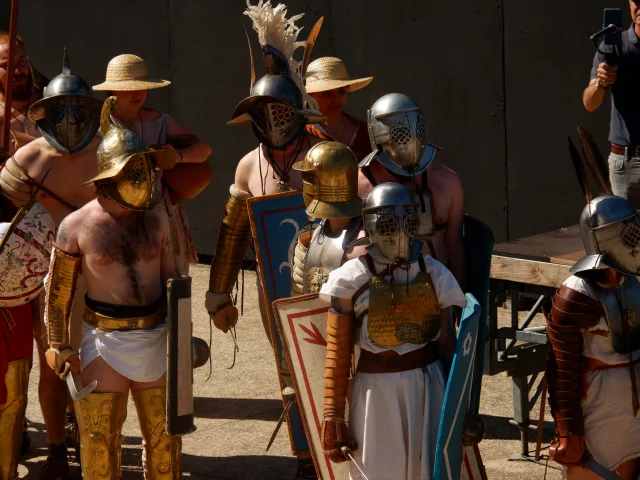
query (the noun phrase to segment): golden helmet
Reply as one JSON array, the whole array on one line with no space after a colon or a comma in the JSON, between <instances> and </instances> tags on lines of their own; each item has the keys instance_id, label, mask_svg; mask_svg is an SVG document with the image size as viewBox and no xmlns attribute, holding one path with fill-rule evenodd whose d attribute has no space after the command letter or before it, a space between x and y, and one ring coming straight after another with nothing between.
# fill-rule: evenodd
<instances>
[{"instance_id":1,"label":"golden helmet","mask_svg":"<svg viewBox=\"0 0 640 480\"><path fill-rule=\"evenodd\" d=\"M303 193L307 214L311 217L326 219L353 218L362 215L362 202L358 195L358 162L353 152L345 145L339 142L325 141L312 146L303 160L293 165L294 169L302 172Z\"/></svg>"},{"instance_id":2,"label":"golden helmet","mask_svg":"<svg viewBox=\"0 0 640 480\"><path fill-rule=\"evenodd\" d=\"M101 132L104 137L97 150L98 175L87 181L83 185L94 183L102 193L126 208L134 210L150 210L157 204L158 197L156 182L156 169L165 168L175 163L175 152L171 150L150 150L134 132L118 126L111 121L110 113L117 101L116 97L110 97L105 102L102 110L101 121Z\"/></svg>"}]
</instances>

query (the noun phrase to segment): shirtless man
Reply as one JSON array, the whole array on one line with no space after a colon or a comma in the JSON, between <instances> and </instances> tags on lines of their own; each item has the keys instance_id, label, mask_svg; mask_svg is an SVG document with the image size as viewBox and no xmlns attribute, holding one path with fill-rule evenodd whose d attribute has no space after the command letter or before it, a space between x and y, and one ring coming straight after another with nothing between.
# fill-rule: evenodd
<instances>
[{"instance_id":1,"label":"shirtless man","mask_svg":"<svg viewBox=\"0 0 640 480\"><path fill-rule=\"evenodd\" d=\"M54 372L63 376L70 370L80 374L84 385L97 381L97 388L75 404L80 436L82 473L84 479L100 479L115 480L120 478L120 435L126 412L128 392L132 392L138 413L145 450L143 457L146 479L180 479L181 437L170 437L165 431L166 365L167 340L166 325L166 281L176 273L168 216L165 209L157 203L159 182L155 170L164 154L173 152L161 151L150 152L133 132L113 125L108 118L113 97L105 102L102 118L104 138L98 150L98 175L87 182L95 185L98 198L66 217L59 227L46 286L46 315L49 349L46 354L47 362ZM80 356L72 349L70 313L79 272L85 276L87 290Z\"/></svg>"},{"instance_id":2,"label":"shirtless man","mask_svg":"<svg viewBox=\"0 0 640 480\"><path fill-rule=\"evenodd\" d=\"M29 116L36 124L43 136L20 148L8 161L0 173L0 187L4 196L8 198L18 207L28 202L37 190L35 199L45 207L57 225L69 214L95 198L95 190L81 186L82 180L94 176L97 170L95 153L101 139L95 135L99 125L99 109L102 103L93 97L91 89L83 79L69 71L66 54L62 74L54 78L45 89L44 98L32 104L29 109ZM40 367L39 396L46 427L49 452L47 464L40 474L43 480L67 479L69 469L65 441L65 412L67 405L66 385L49 369ZM39 320L34 325L34 334L37 339L43 339L42 324ZM81 315L83 307L83 296L74 307L75 314ZM42 350L47 348L45 342L41 341L42 347L39 351L40 361L44 365ZM70 116L74 117L75 127L69 127L66 121ZM84 116L84 122L75 122L80 116Z\"/></svg>"},{"instance_id":3,"label":"shirtless man","mask_svg":"<svg viewBox=\"0 0 640 480\"><path fill-rule=\"evenodd\" d=\"M291 61L297 28L294 24L295 17L286 19L286 8L274 8L270 2L262 2L257 6L249 6L245 14L251 18L262 47L267 73L252 85L250 96L238 104L229 123L233 125L251 125L260 145L242 158L236 169L235 182L230 188L230 197L227 203L211 268L209 290L206 295L205 305L216 327L225 332L236 325L239 313L231 300L231 293L236 282L250 238L250 226L246 199L250 197L269 195L289 190L299 190L302 186L301 172L292 169L293 164L303 160L308 150L321 140L305 132L306 124L320 122L323 118L319 111L305 109L305 98L300 88L292 78L296 65ZM301 470L310 470L310 476L305 474L304 478L316 478L310 455L305 454L299 463L299 478L303 478ZM260 302L260 308L265 330L270 331L267 321L266 307ZM283 359L278 366L279 375L286 379L286 368ZM309 448L305 441L295 449L308 452ZM266 44L265 32L267 32L270 44ZM278 247L288 249L289 245L282 244ZM258 290L262 289L258 279Z\"/></svg>"},{"instance_id":4,"label":"shirtless man","mask_svg":"<svg viewBox=\"0 0 640 480\"><path fill-rule=\"evenodd\" d=\"M17 139L18 145L13 140L9 146L9 155L13 153L17 147L27 143L37 137L41 136L33 121L28 119L27 113L30 105L42 97L42 93L34 84L24 41L18 36L15 44L14 55L15 61L14 66L12 90L11 121L10 129ZM6 93L7 67L9 55L9 33L5 31L0 31L0 125L4 124Z\"/></svg>"},{"instance_id":5,"label":"shirtless man","mask_svg":"<svg viewBox=\"0 0 640 480\"><path fill-rule=\"evenodd\" d=\"M427 253L449 268L463 289L465 284L465 262L462 232L464 201L464 193L461 181L456 173L443 165L432 162L437 148L426 143L426 129L422 111L415 101L403 94L394 93L383 96L374 103L369 112L369 129L373 152L360 163L359 192L360 197L365 198L374 186L386 182L398 182L410 187L414 174L416 185L421 189L422 197L420 204L422 210L420 236L425 245L423 253Z\"/></svg>"}]
</instances>

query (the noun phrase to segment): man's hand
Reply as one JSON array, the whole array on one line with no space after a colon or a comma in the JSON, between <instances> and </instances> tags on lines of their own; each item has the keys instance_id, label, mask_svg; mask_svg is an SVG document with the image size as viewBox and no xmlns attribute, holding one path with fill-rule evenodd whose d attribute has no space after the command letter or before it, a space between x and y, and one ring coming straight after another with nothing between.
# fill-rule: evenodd
<instances>
[{"instance_id":1,"label":"man's hand","mask_svg":"<svg viewBox=\"0 0 640 480\"><path fill-rule=\"evenodd\" d=\"M157 167L163 170L170 170L180 161L182 156L180 152L171 145L168 144L164 145L152 145L150 148L154 151L162 152L154 156L155 162Z\"/></svg>"},{"instance_id":2,"label":"man's hand","mask_svg":"<svg viewBox=\"0 0 640 480\"><path fill-rule=\"evenodd\" d=\"M618 67L609 65L604 62L599 64L597 71L597 78L596 85L597 85L603 88L606 88L615 83L617 79L617 71Z\"/></svg>"},{"instance_id":3,"label":"man's hand","mask_svg":"<svg viewBox=\"0 0 640 480\"><path fill-rule=\"evenodd\" d=\"M354 451L358 448L357 444L352 437L348 427L345 422L341 421L327 420L323 420L321 428L321 441L324 454L328 456L330 460L337 464L349 460L343 455L342 447L346 446L349 450Z\"/></svg>"},{"instance_id":4,"label":"man's hand","mask_svg":"<svg viewBox=\"0 0 640 480\"><path fill-rule=\"evenodd\" d=\"M589 457L589 456L585 443L584 436L572 435L571 436L559 437L554 438L551 443L549 452L551 459L563 465L582 465Z\"/></svg>"},{"instance_id":5,"label":"man's hand","mask_svg":"<svg viewBox=\"0 0 640 480\"><path fill-rule=\"evenodd\" d=\"M223 306L214 314L210 314L211 319L212 319L215 326L224 333L228 333L229 329L235 327L238 319L238 311L236 307L230 304L229 305Z\"/></svg>"},{"instance_id":6,"label":"man's hand","mask_svg":"<svg viewBox=\"0 0 640 480\"><path fill-rule=\"evenodd\" d=\"M238 319L238 311L231 301L231 295L228 293L220 293L209 291L206 292L205 305L212 321L217 328L227 334L230 328L235 327Z\"/></svg>"},{"instance_id":7,"label":"man's hand","mask_svg":"<svg viewBox=\"0 0 640 480\"><path fill-rule=\"evenodd\" d=\"M45 353L45 357L48 365L63 381L70 371L80 375L81 368L78 354L72 348L65 348L61 350L51 347Z\"/></svg>"}]
</instances>

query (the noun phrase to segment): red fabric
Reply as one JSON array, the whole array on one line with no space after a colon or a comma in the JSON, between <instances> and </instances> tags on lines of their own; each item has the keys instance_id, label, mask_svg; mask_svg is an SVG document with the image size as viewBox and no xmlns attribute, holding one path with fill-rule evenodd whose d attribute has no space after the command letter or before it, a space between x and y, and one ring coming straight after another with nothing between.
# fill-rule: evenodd
<instances>
[{"instance_id":1,"label":"red fabric","mask_svg":"<svg viewBox=\"0 0 640 480\"><path fill-rule=\"evenodd\" d=\"M372 151L368 131L367 123L344 112L343 115L355 124L358 125L358 130L352 145L350 147L354 153L358 161L360 161ZM323 133L312 125L306 125L307 131L313 135L326 141L335 141L333 138Z\"/></svg>"},{"instance_id":2,"label":"red fabric","mask_svg":"<svg viewBox=\"0 0 640 480\"><path fill-rule=\"evenodd\" d=\"M13 361L32 357L33 353L33 337L32 314L31 303L16 307L0 308L0 404L6 403L7 399L7 392L4 380L8 367L8 363Z\"/></svg>"}]
</instances>

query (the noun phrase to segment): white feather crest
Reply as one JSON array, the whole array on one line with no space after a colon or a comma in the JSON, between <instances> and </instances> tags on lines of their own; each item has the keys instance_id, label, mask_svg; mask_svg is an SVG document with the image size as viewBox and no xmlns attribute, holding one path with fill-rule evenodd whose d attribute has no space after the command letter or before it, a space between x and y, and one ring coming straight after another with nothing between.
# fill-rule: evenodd
<instances>
[{"instance_id":1,"label":"white feather crest","mask_svg":"<svg viewBox=\"0 0 640 480\"><path fill-rule=\"evenodd\" d=\"M254 29L258 34L260 45L268 45L280 51L288 60L292 78L304 93L304 83L301 77L301 63L292 58L295 51L306 46L306 42L298 42L297 38L302 28L296 26L295 22L301 19L305 14L294 15L287 20L287 7L283 3L273 7L270 0L259 0L258 5L254 6L247 0L247 8L243 14L250 18Z\"/></svg>"}]
</instances>

